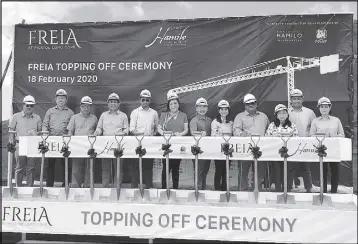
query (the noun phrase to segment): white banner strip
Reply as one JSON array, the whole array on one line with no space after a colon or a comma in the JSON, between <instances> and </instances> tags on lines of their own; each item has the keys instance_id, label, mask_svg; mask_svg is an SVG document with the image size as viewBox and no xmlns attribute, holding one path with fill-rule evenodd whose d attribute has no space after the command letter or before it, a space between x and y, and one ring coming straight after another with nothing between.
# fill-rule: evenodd
<instances>
[{"instance_id":1,"label":"white banner strip","mask_svg":"<svg viewBox=\"0 0 358 244\"><path fill-rule=\"evenodd\" d=\"M318 158L315 147L318 143L317 139L313 137L292 137L288 142L287 146L289 155L293 154L287 161L296 161L317 162ZM352 157L351 139L345 138L327 138L322 142L327 148L327 156L323 160L328 162L351 161ZM225 156L221 150L221 145L226 141L221 137L204 137L199 141L199 145L203 153L199 155L199 159L219 159L224 160ZM278 137L261 137L258 146L262 152L262 156L258 159L261 161L283 161L278 151L283 145L283 141ZM172 151L169 158L195 159L191 151L191 146L195 145L195 141L193 137L188 136L184 137L171 137L170 142ZM232 137L229 141L234 151L231 160L253 160L249 147L252 142L250 137ZM94 146L98 158L114 158L113 150L118 147L114 136L97 136ZM143 138L142 147L146 149L146 155L142 158L163 158L162 144L165 144L165 139L161 137L148 136ZM90 148L90 144L87 136L73 136L69 144L70 158L84 158L89 157L87 153ZM31 157L42 157L38 149L38 145L42 140L40 136L30 137L20 137L20 155ZM61 136L50 136L47 140L49 147L46 157L62 157L61 150L63 144L63 140ZM124 136L122 143L124 146L124 153L123 158L136 158L139 156L134 152L139 143L134 136ZM257 141L258 138L253 138Z\"/></svg>"},{"instance_id":2,"label":"white banner strip","mask_svg":"<svg viewBox=\"0 0 358 244\"><path fill-rule=\"evenodd\" d=\"M305 209L260 207L247 205L243 206L230 206L226 207L185 205L153 204L120 203L116 202L111 203L99 202L88 203L78 202L32 201L6 200L2 202L2 231L7 232L90 235L125 236L130 236L134 238L163 238L232 241L298 243L357 243L357 211L331 210Z\"/></svg>"}]
</instances>

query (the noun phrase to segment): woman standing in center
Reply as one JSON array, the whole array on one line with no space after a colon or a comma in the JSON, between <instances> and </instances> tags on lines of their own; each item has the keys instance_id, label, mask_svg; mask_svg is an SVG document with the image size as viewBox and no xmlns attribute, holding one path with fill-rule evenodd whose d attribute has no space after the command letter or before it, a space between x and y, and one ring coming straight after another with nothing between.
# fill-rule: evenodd
<instances>
[{"instance_id":1,"label":"woman standing in center","mask_svg":"<svg viewBox=\"0 0 358 244\"><path fill-rule=\"evenodd\" d=\"M233 132L233 121L228 119L228 117L230 113L230 107L229 103L225 100L221 100L218 104L218 114L211 124L212 131L211 132L211 136L221 136L225 133L227 133L231 136ZM215 190L227 191L226 190L226 169L226 161L224 160L215 160L215 169L214 184Z\"/></svg>"},{"instance_id":2,"label":"woman standing in center","mask_svg":"<svg viewBox=\"0 0 358 244\"><path fill-rule=\"evenodd\" d=\"M187 115L179 110L180 105L178 95L172 92L168 92L167 97L167 112L163 112L160 117L159 122L158 129L158 133L163 136L163 131L171 131L173 134L173 136L185 136L188 132L188 122ZM173 189L178 189L179 181L179 171L181 159L169 159L169 172L172 171ZM166 165L163 161L162 178L162 189L166 189Z\"/></svg>"}]
</instances>

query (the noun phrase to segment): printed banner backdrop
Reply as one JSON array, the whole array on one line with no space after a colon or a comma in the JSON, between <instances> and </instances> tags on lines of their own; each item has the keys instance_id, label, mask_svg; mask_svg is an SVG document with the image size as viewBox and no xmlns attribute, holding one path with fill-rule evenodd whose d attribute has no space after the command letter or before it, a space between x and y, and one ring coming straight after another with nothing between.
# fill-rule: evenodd
<instances>
[{"instance_id":1,"label":"printed banner backdrop","mask_svg":"<svg viewBox=\"0 0 358 244\"><path fill-rule=\"evenodd\" d=\"M63 88L69 93L69 106L75 113L79 112L79 104L81 97L89 95L95 103L93 110L97 118L107 108L106 101L109 94L113 92L118 93L122 101L120 109L129 116L130 112L139 106L139 92L144 89L150 89L153 98L152 107L160 113L165 110L166 94L169 89L191 84L208 79L213 80L235 74L231 72L258 64L256 71L288 65L284 59L274 62L270 62L286 56L301 57L319 57L339 53L341 60L338 72L321 75L318 67L295 72L295 87L303 90L305 97L305 105L319 114L316 104L318 99L323 96L329 97L333 103L332 113L340 118L347 134L351 131L351 117L352 81L349 77L353 56L353 14L325 15L257 16L256 17L177 20L98 23L84 23L17 25L15 29L14 72L14 113L21 110L23 96L30 94L36 98L37 104L35 110L43 118L47 109L55 105L54 101L56 89ZM232 106L231 113L232 117L244 110L242 102L244 94L253 93L259 101L259 110L266 113L272 121L274 106L278 103L287 103L286 74L238 82L231 84L180 94L181 110L187 114L190 120L195 114L194 102L200 97L206 98L209 103L208 116L214 118L217 113L216 105L220 99L227 99ZM263 66L258 65L264 62L270 63Z\"/></svg>"},{"instance_id":2,"label":"printed banner backdrop","mask_svg":"<svg viewBox=\"0 0 358 244\"><path fill-rule=\"evenodd\" d=\"M327 215L327 209L292 209L250 206L228 207L209 206L177 205L163 204L159 207L155 204L117 203L94 202L90 203L76 202L15 201L4 201L2 207L2 228L4 232L39 233L91 235L129 236L135 238L163 238L205 240L236 241L260 242L291 243L357 243L357 212L353 210L344 210L330 209ZM72 216L70 221L64 216ZM338 227L344 225L344 230Z\"/></svg>"}]
</instances>

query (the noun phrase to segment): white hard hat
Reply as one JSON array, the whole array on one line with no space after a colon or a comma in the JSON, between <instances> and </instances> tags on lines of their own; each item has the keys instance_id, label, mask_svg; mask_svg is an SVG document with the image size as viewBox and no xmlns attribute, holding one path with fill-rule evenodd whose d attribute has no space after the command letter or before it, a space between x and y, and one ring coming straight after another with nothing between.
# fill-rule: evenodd
<instances>
[{"instance_id":1,"label":"white hard hat","mask_svg":"<svg viewBox=\"0 0 358 244\"><path fill-rule=\"evenodd\" d=\"M140 97L151 98L151 94L149 90L145 89L146 90L142 90L140 94Z\"/></svg>"},{"instance_id":2,"label":"white hard hat","mask_svg":"<svg viewBox=\"0 0 358 244\"><path fill-rule=\"evenodd\" d=\"M248 103L255 102L257 101L254 95L250 94L247 94L244 96L243 103Z\"/></svg>"},{"instance_id":3,"label":"white hard hat","mask_svg":"<svg viewBox=\"0 0 358 244\"><path fill-rule=\"evenodd\" d=\"M56 91L56 96L66 96L67 97L68 96L66 91L64 89L60 89Z\"/></svg>"},{"instance_id":4,"label":"white hard hat","mask_svg":"<svg viewBox=\"0 0 358 244\"><path fill-rule=\"evenodd\" d=\"M199 106L208 106L207 100L201 97L202 98L197 99L196 104L194 105Z\"/></svg>"},{"instance_id":5,"label":"white hard hat","mask_svg":"<svg viewBox=\"0 0 358 244\"><path fill-rule=\"evenodd\" d=\"M282 104L278 104L275 108L275 114L280 111L282 110L286 110L287 111L288 110L286 106Z\"/></svg>"},{"instance_id":6,"label":"white hard hat","mask_svg":"<svg viewBox=\"0 0 358 244\"><path fill-rule=\"evenodd\" d=\"M226 108L224 107L229 108L230 107L229 102L225 100L221 100L220 102L219 100L218 107L221 108Z\"/></svg>"},{"instance_id":7,"label":"white hard hat","mask_svg":"<svg viewBox=\"0 0 358 244\"><path fill-rule=\"evenodd\" d=\"M24 97L23 102L25 104L32 104L32 105L36 104L34 97L30 95L28 95Z\"/></svg>"},{"instance_id":8,"label":"white hard hat","mask_svg":"<svg viewBox=\"0 0 358 244\"><path fill-rule=\"evenodd\" d=\"M318 102L317 106L324 105L331 105L331 101L326 97L321 97L318 101Z\"/></svg>"},{"instance_id":9,"label":"white hard hat","mask_svg":"<svg viewBox=\"0 0 358 244\"><path fill-rule=\"evenodd\" d=\"M179 98L177 94L174 92L170 90L169 92L168 90L167 97L167 101L173 100L174 99L178 99Z\"/></svg>"},{"instance_id":10,"label":"white hard hat","mask_svg":"<svg viewBox=\"0 0 358 244\"><path fill-rule=\"evenodd\" d=\"M297 97L303 97L303 93L302 92L300 89L293 89L290 95L292 97L297 96L295 97L299 96Z\"/></svg>"},{"instance_id":11,"label":"white hard hat","mask_svg":"<svg viewBox=\"0 0 358 244\"><path fill-rule=\"evenodd\" d=\"M119 103L120 101L120 99L118 94L114 93L111 93L113 94L110 94L107 100L107 102L110 100L118 100Z\"/></svg>"},{"instance_id":12,"label":"white hard hat","mask_svg":"<svg viewBox=\"0 0 358 244\"><path fill-rule=\"evenodd\" d=\"M88 96L84 96L81 100L81 104L87 104L92 105L92 99Z\"/></svg>"}]
</instances>

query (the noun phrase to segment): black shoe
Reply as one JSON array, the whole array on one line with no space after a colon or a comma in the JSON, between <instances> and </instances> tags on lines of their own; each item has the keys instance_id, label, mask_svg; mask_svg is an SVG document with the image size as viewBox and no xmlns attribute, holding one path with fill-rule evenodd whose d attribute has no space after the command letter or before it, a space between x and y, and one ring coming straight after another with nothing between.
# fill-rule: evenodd
<instances>
[{"instance_id":1,"label":"black shoe","mask_svg":"<svg viewBox=\"0 0 358 244\"><path fill-rule=\"evenodd\" d=\"M312 193L311 189L312 191L312 188L308 188L310 189L306 189L306 193Z\"/></svg>"},{"instance_id":2,"label":"black shoe","mask_svg":"<svg viewBox=\"0 0 358 244\"><path fill-rule=\"evenodd\" d=\"M300 180L301 179L297 178L294 180L295 188L297 188L300 184Z\"/></svg>"}]
</instances>

